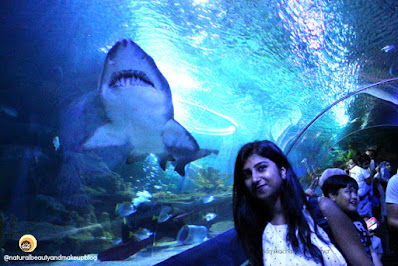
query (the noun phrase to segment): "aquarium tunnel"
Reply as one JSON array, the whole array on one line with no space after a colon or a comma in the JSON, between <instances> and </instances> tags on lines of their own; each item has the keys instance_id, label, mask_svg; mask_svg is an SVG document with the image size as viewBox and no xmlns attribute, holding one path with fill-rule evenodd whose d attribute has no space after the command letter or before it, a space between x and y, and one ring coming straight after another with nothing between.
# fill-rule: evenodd
<instances>
[{"instance_id":1,"label":"aquarium tunnel","mask_svg":"<svg viewBox=\"0 0 398 266\"><path fill-rule=\"evenodd\" d=\"M190 250L195 253L195 247L214 247L212 240L234 238L227 232L233 232L232 197L233 172L236 155L241 146L250 141L267 139L273 141L286 153L302 183L304 189L328 167L343 167L353 152L364 152L371 147L377 149L377 159L391 162L394 174L398 166L398 2L390 0L339 1L321 0L147 0L37 1L15 0L1 2L0 15L0 76L0 255L85 256L87 265L103 260L136 265L154 265ZM36 240L28 252L21 244L27 234ZM234 258L231 250L225 252L232 266L243 258Z\"/></svg>"}]
</instances>

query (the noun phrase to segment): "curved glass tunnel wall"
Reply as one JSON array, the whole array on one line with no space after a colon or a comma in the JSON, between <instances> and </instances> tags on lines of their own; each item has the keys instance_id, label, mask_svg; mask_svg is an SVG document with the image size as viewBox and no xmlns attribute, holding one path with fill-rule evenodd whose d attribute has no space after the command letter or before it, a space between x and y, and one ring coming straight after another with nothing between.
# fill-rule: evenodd
<instances>
[{"instance_id":1,"label":"curved glass tunnel wall","mask_svg":"<svg viewBox=\"0 0 398 266\"><path fill-rule=\"evenodd\" d=\"M395 77L394 79L386 80L360 88L356 91L337 101L327 108L315 119L301 131L291 144L287 152L294 165L307 176L303 179L304 183L308 185L310 183L310 179L321 174L324 169L332 167L345 168L345 164L350 156L357 152L364 153L369 147L377 150L378 160L388 161L393 165L395 170L398 165L397 155L398 142L396 137L398 133L398 81ZM333 118L340 108L345 110L349 118L347 123L339 127L338 122Z\"/></svg>"}]
</instances>

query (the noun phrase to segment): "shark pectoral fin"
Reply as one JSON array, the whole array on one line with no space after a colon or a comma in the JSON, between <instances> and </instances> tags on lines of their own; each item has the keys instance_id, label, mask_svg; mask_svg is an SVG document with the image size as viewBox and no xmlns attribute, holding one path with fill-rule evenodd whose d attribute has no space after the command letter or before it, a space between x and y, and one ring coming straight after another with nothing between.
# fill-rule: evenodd
<instances>
[{"instance_id":1,"label":"shark pectoral fin","mask_svg":"<svg viewBox=\"0 0 398 266\"><path fill-rule=\"evenodd\" d=\"M83 142L82 146L84 150L86 150L104 147L111 146L121 146L126 144L127 143L127 139L122 132L120 132L111 124L105 124L105 125L98 128L90 138Z\"/></svg>"},{"instance_id":2,"label":"shark pectoral fin","mask_svg":"<svg viewBox=\"0 0 398 266\"><path fill-rule=\"evenodd\" d=\"M166 150L176 159L175 166L175 171L181 175L181 176L185 176L185 166L191 162L206 156L212 153L218 154L217 150L200 149L198 144L191 134L175 120L171 118L166 124L164 128L162 136L164 145L166 146Z\"/></svg>"},{"instance_id":3,"label":"shark pectoral fin","mask_svg":"<svg viewBox=\"0 0 398 266\"><path fill-rule=\"evenodd\" d=\"M183 150L196 151L200 148L196 141L190 133L182 126L178 122L171 118L166 124L163 129L162 138L164 144L168 150Z\"/></svg>"}]
</instances>

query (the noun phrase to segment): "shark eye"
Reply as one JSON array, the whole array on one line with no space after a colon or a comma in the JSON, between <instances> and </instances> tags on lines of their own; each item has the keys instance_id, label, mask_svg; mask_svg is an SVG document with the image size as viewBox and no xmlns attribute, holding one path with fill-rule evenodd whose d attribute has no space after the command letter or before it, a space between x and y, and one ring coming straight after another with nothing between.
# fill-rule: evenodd
<instances>
[{"instance_id":1,"label":"shark eye","mask_svg":"<svg viewBox=\"0 0 398 266\"><path fill-rule=\"evenodd\" d=\"M114 87L123 86L123 85L126 80L129 80L131 84L138 81L142 83L142 82L153 87L155 87L154 85L149 78L144 72L134 70L122 70L124 71L117 72L112 74L111 80L109 84L110 87Z\"/></svg>"}]
</instances>

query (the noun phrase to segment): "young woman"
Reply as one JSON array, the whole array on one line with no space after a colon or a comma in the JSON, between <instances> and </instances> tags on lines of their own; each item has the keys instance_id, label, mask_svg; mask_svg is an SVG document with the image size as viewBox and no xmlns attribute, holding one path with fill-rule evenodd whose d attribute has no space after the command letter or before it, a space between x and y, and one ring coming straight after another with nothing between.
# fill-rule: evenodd
<instances>
[{"instance_id":1,"label":"young woman","mask_svg":"<svg viewBox=\"0 0 398 266\"><path fill-rule=\"evenodd\" d=\"M287 265L291 264L306 265L346 265L346 262L340 252L331 243L326 233L319 227L314 225L312 214L307 211L310 207L307 201L306 196L291 166L283 152L273 143L265 140L252 142L243 146L239 152L236 160L234 177L233 198L233 207L235 227L248 256L250 262L254 265ZM361 243L354 227L347 216L330 199L322 198L319 202L319 207L327 220L337 243L349 262L356 265L372 265L362 248Z\"/></svg>"}]
</instances>

